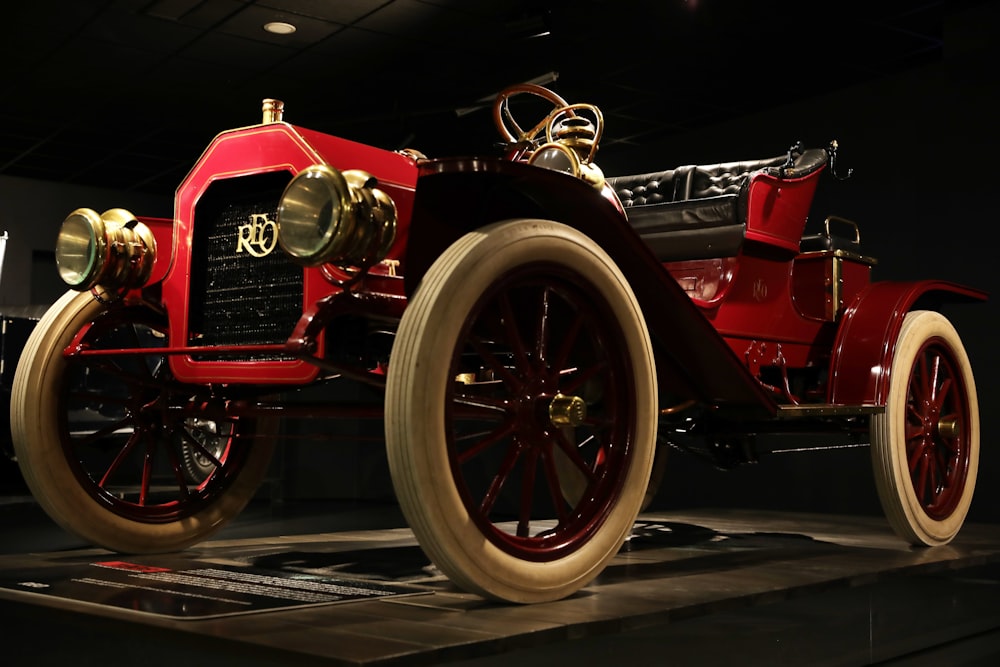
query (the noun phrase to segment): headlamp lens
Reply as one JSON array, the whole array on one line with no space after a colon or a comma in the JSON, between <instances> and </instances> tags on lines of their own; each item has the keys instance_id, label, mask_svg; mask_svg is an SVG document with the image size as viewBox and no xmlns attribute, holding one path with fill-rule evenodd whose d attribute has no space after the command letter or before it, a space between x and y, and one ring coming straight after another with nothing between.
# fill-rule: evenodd
<instances>
[{"instance_id":1,"label":"headlamp lens","mask_svg":"<svg viewBox=\"0 0 1000 667\"><path fill-rule=\"evenodd\" d=\"M62 224L57 238L56 249L56 261L61 278L71 287L81 289L88 289L96 275L100 272L101 264L103 260L104 224L100 216L92 209L78 209L69 215Z\"/></svg>"},{"instance_id":2,"label":"headlamp lens","mask_svg":"<svg viewBox=\"0 0 1000 667\"><path fill-rule=\"evenodd\" d=\"M348 207L349 189L342 175L326 165L313 165L299 173L287 186L281 198L278 209L279 241L285 251L306 265L322 263L335 239L344 212Z\"/></svg>"}]
</instances>

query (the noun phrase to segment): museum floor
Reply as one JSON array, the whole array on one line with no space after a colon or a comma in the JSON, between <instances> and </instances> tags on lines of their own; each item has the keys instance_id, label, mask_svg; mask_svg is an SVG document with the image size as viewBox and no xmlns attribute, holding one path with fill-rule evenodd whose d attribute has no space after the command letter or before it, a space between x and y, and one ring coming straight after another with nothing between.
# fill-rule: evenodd
<instances>
[{"instance_id":1,"label":"museum floor","mask_svg":"<svg viewBox=\"0 0 1000 667\"><path fill-rule=\"evenodd\" d=\"M528 606L491 603L453 588L424 558L394 505L320 502L256 502L213 539L177 555L126 557L82 545L56 527L27 495L0 496L0 634L5 665L379 665L519 666L584 665L979 665L1000 665L1000 526L968 524L954 544L936 549L908 549L891 536L881 518L718 510L659 512L642 515L628 544L596 582L565 601Z\"/></svg>"}]
</instances>

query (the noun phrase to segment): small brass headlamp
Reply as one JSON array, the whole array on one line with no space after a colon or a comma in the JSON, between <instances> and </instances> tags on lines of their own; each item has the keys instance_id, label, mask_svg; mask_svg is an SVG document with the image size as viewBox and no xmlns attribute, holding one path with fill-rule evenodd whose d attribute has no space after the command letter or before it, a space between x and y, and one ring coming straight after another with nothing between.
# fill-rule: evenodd
<instances>
[{"instance_id":1,"label":"small brass headlamp","mask_svg":"<svg viewBox=\"0 0 1000 667\"><path fill-rule=\"evenodd\" d=\"M83 292L99 285L109 291L118 291L142 286L150 277L155 258L156 244L151 230L126 209L112 209L100 214L90 208L81 208L72 212L62 223L56 242L56 260L60 277L72 288Z\"/></svg>"}]
</instances>

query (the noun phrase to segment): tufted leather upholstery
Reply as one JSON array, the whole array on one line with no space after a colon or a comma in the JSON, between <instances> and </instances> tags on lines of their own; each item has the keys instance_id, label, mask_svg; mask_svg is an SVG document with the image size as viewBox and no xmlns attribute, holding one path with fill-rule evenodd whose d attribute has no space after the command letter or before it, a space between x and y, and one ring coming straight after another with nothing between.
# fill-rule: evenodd
<instances>
[{"instance_id":1,"label":"tufted leather upholstery","mask_svg":"<svg viewBox=\"0 0 1000 667\"><path fill-rule=\"evenodd\" d=\"M668 170L628 176L608 177L607 182L615 191L626 210L630 223L651 248L660 261L671 261L732 256L737 254L742 246L746 229L746 200L751 177L756 173L766 173L779 177L805 175L826 165L828 153L823 149L811 149L798 154L791 165L786 155L760 160L701 165L690 165Z\"/></svg>"},{"instance_id":2,"label":"tufted leather upholstery","mask_svg":"<svg viewBox=\"0 0 1000 667\"><path fill-rule=\"evenodd\" d=\"M686 198L685 193L690 172L693 167L687 166L664 171L630 176L608 178L625 207L671 202Z\"/></svg>"}]
</instances>

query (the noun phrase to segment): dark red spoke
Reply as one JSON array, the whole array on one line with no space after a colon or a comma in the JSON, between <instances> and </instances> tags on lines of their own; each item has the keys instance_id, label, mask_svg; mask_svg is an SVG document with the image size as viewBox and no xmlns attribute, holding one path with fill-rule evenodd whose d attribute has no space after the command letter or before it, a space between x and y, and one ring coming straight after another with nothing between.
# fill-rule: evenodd
<instances>
[{"instance_id":1,"label":"dark red spoke","mask_svg":"<svg viewBox=\"0 0 1000 667\"><path fill-rule=\"evenodd\" d=\"M926 397L932 404L938 404L938 393L940 386L940 379L943 371L942 367L942 360L939 354L930 353L928 363L930 367L930 374L927 379L928 387L927 386L928 393Z\"/></svg>"},{"instance_id":2,"label":"dark red spoke","mask_svg":"<svg viewBox=\"0 0 1000 667\"><path fill-rule=\"evenodd\" d=\"M569 441L561 431L557 431L555 437L555 442L559 448L582 474L587 478L588 483L594 480L595 475L594 471L583 458L578 447Z\"/></svg>"},{"instance_id":3,"label":"dark red spoke","mask_svg":"<svg viewBox=\"0 0 1000 667\"><path fill-rule=\"evenodd\" d=\"M534 486L538 462L538 450L533 447L527 450L527 454L524 458L524 468L522 474L522 482L519 512L516 535L523 538L530 536L531 513L534 500Z\"/></svg>"},{"instance_id":4,"label":"dark red spoke","mask_svg":"<svg viewBox=\"0 0 1000 667\"><path fill-rule=\"evenodd\" d=\"M527 350L520 333L518 329L512 306L509 299L509 294L505 292L500 296L500 309L502 322L506 335L507 341L511 349L515 359L515 366L520 369L525 370L530 369L530 360L528 359Z\"/></svg>"},{"instance_id":5,"label":"dark red spoke","mask_svg":"<svg viewBox=\"0 0 1000 667\"><path fill-rule=\"evenodd\" d=\"M150 440L146 444L143 460L142 476L138 504L141 506L146 506L148 501L152 484L153 466L155 454L155 443Z\"/></svg>"},{"instance_id":6,"label":"dark red spoke","mask_svg":"<svg viewBox=\"0 0 1000 667\"><path fill-rule=\"evenodd\" d=\"M950 376L944 378L940 383L935 392L935 405L939 410L943 410L952 393L954 385L954 380Z\"/></svg>"},{"instance_id":7,"label":"dark red spoke","mask_svg":"<svg viewBox=\"0 0 1000 667\"><path fill-rule=\"evenodd\" d=\"M607 415L588 415L581 424L591 427L594 430L599 432L610 429L615 425L614 418L615 417Z\"/></svg>"},{"instance_id":8,"label":"dark red spoke","mask_svg":"<svg viewBox=\"0 0 1000 667\"><path fill-rule=\"evenodd\" d=\"M948 463L948 465L960 455L961 449L960 445L953 439L947 439L939 437L936 441L936 448L942 457L943 456Z\"/></svg>"},{"instance_id":9,"label":"dark red spoke","mask_svg":"<svg viewBox=\"0 0 1000 667\"><path fill-rule=\"evenodd\" d=\"M131 416L126 416L125 418L109 424L84 437L73 438L72 443L74 447L84 447L89 446L113 434L124 427L133 425Z\"/></svg>"},{"instance_id":10,"label":"dark red spoke","mask_svg":"<svg viewBox=\"0 0 1000 667\"><path fill-rule=\"evenodd\" d=\"M930 483L929 492L930 496L928 500L936 498L946 491L949 485L949 466L947 461L941 461L940 450L936 450L930 453L934 460L930 464Z\"/></svg>"},{"instance_id":11,"label":"dark red spoke","mask_svg":"<svg viewBox=\"0 0 1000 667\"><path fill-rule=\"evenodd\" d=\"M942 446L938 446L934 448L935 465L935 469L938 473L940 480L938 488L948 487L949 473L952 467L952 463L951 454L948 449Z\"/></svg>"},{"instance_id":12,"label":"dark red spoke","mask_svg":"<svg viewBox=\"0 0 1000 667\"><path fill-rule=\"evenodd\" d=\"M572 322L563 336L560 347L556 354L550 361L550 367L557 369L562 369L566 367L568 360L577 341L580 332L585 321L583 313L577 311Z\"/></svg>"},{"instance_id":13,"label":"dark red spoke","mask_svg":"<svg viewBox=\"0 0 1000 667\"><path fill-rule=\"evenodd\" d=\"M909 453L909 469L912 475L916 474L918 467L926 464L926 458L928 447L928 439L923 435L913 440L912 447L908 447Z\"/></svg>"},{"instance_id":14,"label":"dark red spoke","mask_svg":"<svg viewBox=\"0 0 1000 667\"><path fill-rule=\"evenodd\" d=\"M562 494L558 471L555 463L554 450L550 450L543 458L544 471L546 479L546 485L548 489L551 502L556 511L557 517L560 523L565 522L569 517L567 502Z\"/></svg>"},{"instance_id":15,"label":"dark red spoke","mask_svg":"<svg viewBox=\"0 0 1000 667\"><path fill-rule=\"evenodd\" d=\"M539 311L536 338L535 353L541 367L545 367L546 362L549 332L550 288L545 288L542 293L542 297L539 304Z\"/></svg>"},{"instance_id":16,"label":"dark red spoke","mask_svg":"<svg viewBox=\"0 0 1000 667\"><path fill-rule=\"evenodd\" d=\"M172 448L168 448L168 455L170 459L171 467L181 500L185 500L189 498L191 494L183 472L181 462L177 454Z\"/></svg>"},{"instance_id":17,"label":"dark red spoke","mask_svg":"<svg viewBox=\"0 0 1000 667\"><path fill-rule=\"evenodd\" d=\"M190 492L184 475L182 462L177 450L181 445L177 445L165 447L172 471L181 500L187 500L190 496Z\"/></svg>"},{"instance_id":18,"label":"dark red spoke","mask_svg":"<svg viewBox=\"0 0 1000 667\"><path fill-rule=\"evenodd\" d=\"M507 452L501 464L479 506L479 511L482 517L486 517L490 514L501 491L522 453L525 448L515 436L512 445Z\"/></svg>"},{"instance_id":19,"label":"dark red spoke","mask_svg":"<svg viewBox=\"0 0 1000 667\"><path fill-rule=\"evenodd\" d=\"M193 447L204 456L217 468L223 465L204 445L190 434L186 428L180 428L179 431L182 435L182 440ZM221 437L216 435L211 435L210 437L214 438Z\"/></svg>"},{"instance_id":20,"label":"dark red spoke","mask_svg":"<svg viewBox=\"0 0 1000 667\"><path fill-rule=\"evenodd\" d=\"M922 422L907 422L905 425L904 437L906 442L909 443L920 440L927 435Z\"/></svg>"},{"instance_id":21,"label":"dark red spoke","mask_svg":"<svg viewBox=\"0 0 1000 667\"><path fill-rule=\"evenodd\" d=\"M462 394L457 394L453 400L453 416L458 419L497 419L502 418L509 412L510 406L508 399Z\"/></svg>"},{"instance_id":22,"label":"dark red spoke","mask_svg":"<svg viewBox=\"0 0 1000 667\"><path fill-rule=\"evenodd\" d=\"M515 432L516 427L515 422L512 420L506 422L490 432L475 444L463 450L457 454L456 458L459 464L464 464L486 451ZM469 439L465 436L461 436L455 440Z\"/></svg>"},{"instance_id":23,"label":"dark red spoke","mask_svg":"<svg viewBox=\"0 0 1000 667\"><path fill-rule=\"evenodd\" d=\"M471 440L478 440L489 436L493 434L495 430L490 429L486 430L483 430L466 433L456 434L453 439L457 443L467 442Z\"/></svg>"},{"instance_id":24,"label":"dark red spoke","mask_svg":"<svg viewBox=\"0 0 1000 667\"><path fill-rule=\"evenodd\" d=\"M920 454L911 461L910 472L912 483L917 496L920 501L924 503L926 492L926 486L927 470L926 459L921 449Z\"/></svg>"},{"instance_id":25,"label":"dark red spoke","mask_svg":"<svg viewBox=\"0 0 1000 667\"><path fill-rule=\"evenodd\" d=\"M924 402L930 395L929 374L927 366L927 356L922 354L917 357L910 387L914 400L918 402Z\"/></svg>"},{"instance_id":26,"label":"dark red spoke","mask_svg":"<svg viewBox=\"0 0 1000 667\"><path fill-rule=\"evenodd\" d=\"M561 386L562 391L567 394L576 393L583 384L608 368L606 362L601 362L586 368L578 368L576 373L569 377L563 376L563 383Z\"/></svg>"},{"instance_id":27,"label":"dark red spoke","mask_svg":"<svg viewBox=\"0 0 1000 667\"><path fill-rule=\"evenodd\" d=\"M512 374L511 370L498 359L487 347L482 341L477 338L470 337L468 341L472 347L474 352L486 363L486 366L499 376L509 391L517 391L522 384L520 380Z\"/></svg>"},{"instance_id":28,"label":"dark red spoke","mask_svg":"<svg viewBox=\"0 0 1000 667\"><path fill-rule=\"evenodd\" d=\"M99 487L104 488L109 484L112 475L116 473L119 468L141 439L139 433L133 432L127 440L124 447L118 453L103 474L98 484Z\"/></svg>"}]
</instances>

